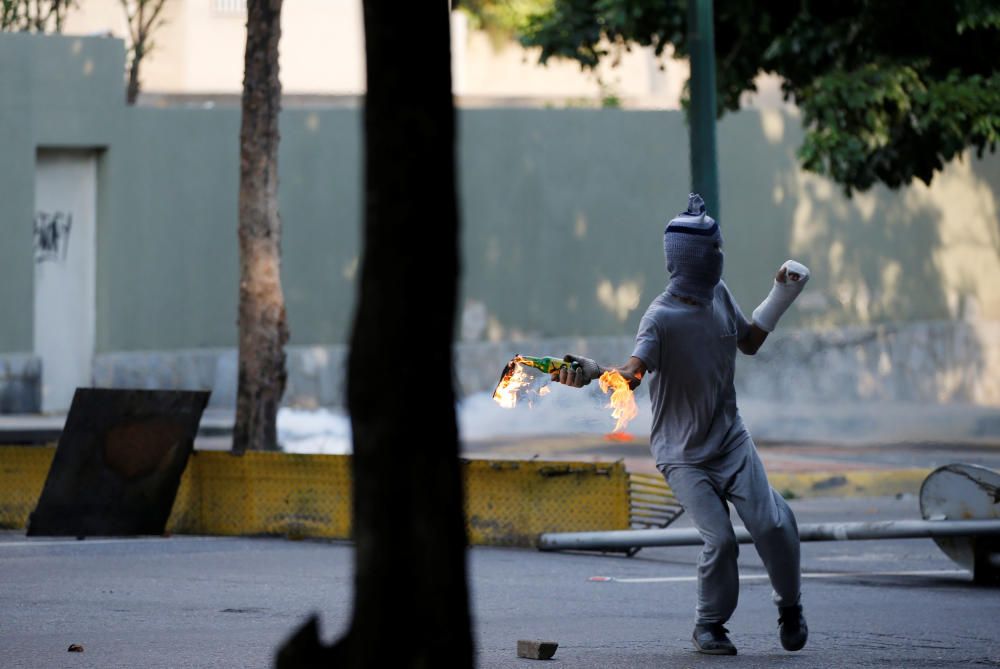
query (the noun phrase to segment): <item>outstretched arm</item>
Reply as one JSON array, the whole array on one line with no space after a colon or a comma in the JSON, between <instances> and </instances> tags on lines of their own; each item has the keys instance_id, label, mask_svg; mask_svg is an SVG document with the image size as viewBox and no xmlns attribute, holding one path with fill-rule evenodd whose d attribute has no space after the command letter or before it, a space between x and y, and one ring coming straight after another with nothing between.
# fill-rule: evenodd
<instances>
[{"instance_id":1,"label":"outstretched arm","mask_svg":"<svg viewBox=\"0 0 1000 669\"><path fill-rule=\"evenodd\" d=\"M760 348L783 314L803 289L810 276L808 268L800 263L790 260L782 265L775 277L774 285L768 296L753 312L753 322L747 334L737 344L740 351L748 355L754 355Z\"/></svg>"},{"instance_id":2,"label":"outstretched arm","mask_svg":"<svg viewBox=\"0 0 1000 669\"><path fill-rule=\"evenodd\" d=\"M631 356L627 362L620 367L616 368L619 372L629 383L630 388L633 390L640 385L641 380L647 370L645 363L639 357Z\"/></svg>"},{"instance_id":3,"label":"outstretched arm","mask_svg":"<svg viewBox=\"0 0 1000 669\"><path fill-rule=\"evenodd\" d=\"M553 372L551 376L552 380L573 387L582 387L599 378L606 371L613 370L617 371L629 382L630 388L634 390L640 383L643 376L646 372L646 366L639 358L632 356L624 365L617 367L603 368L591 359L567 354L564 359L568 361L577 363L573 369L563 367L557 372Z\"/></svg>"}]
</instances>

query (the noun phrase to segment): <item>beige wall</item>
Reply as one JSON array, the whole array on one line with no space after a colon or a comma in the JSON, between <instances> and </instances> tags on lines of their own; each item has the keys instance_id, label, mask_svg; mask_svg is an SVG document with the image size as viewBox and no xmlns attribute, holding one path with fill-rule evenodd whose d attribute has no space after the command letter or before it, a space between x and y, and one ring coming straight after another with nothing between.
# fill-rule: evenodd
<instances>
[{"instance_id":1,"label":"beige wall","mask_svg":"<svg viewBox=\"0 0 1000 669\"><path fill-rule=\"evenodd\" d=\"M464 13L456 12L453 16L454 89L459 96L490 98L495 97L554 99L594 99L603 93L614 93L632 106L678 109L681 91L689 73L687 61L676 61L668 56L658 60L650 48L636 48L622 54L619 66L602 65L596 73L582 72L578 63L562 60L552 60L544 66L538 66L538 49L527 50L514 43L497 44L485 32L468 30Z\"/></svg>"},{"instance_id":2,"label":"beige wall","mask_svg":"<svg viewBox=\"0 0 1000 669\"><path fill-rule=\"evenodd\" d=\"M636 49L623 54L619 67L602 66L597 74L582 72L576 63L555 60L545 67L537 66L537 51L528 51L513 43L498 46L483 32L469 31L464 13L453 13L453 52L455 92L473 103L500 98L577 103L596 102L604 94L615 94L632 107L678 108L681 90L688 75L687 63L669 58L657 59L650 49ZM185 94L240 93L242 82L246 19L240 0L167 0L164 25L155 33L156 49L143 61L142 87L146 92ZM363 93L365 76L362 11L360 0L286 0L283 10L281 50L282 83L285 93L300 94L357 95ZM126 38L126 26L119 0L85 0L67 19L65 34L111 33L117 37ZM419 54L415 54L414 70L419 72Z\"/></svg>"},{"instance_id":3,"label":"beige wall","mask_svg":"<svg viewBox=\"0 0 1000 669\"><path fill-rule=\"evenodd\" d=\"M141 80L144 88L154 86L159 90L183 90L185 83L184 72L180 59L185 49L187 25L183 14L184 4L175 0L167 0L163 13L164 23L154 35L154 50L144 58L141 71ZM127 39L128 31L124 13L119 0L85 0L68 14L64 30L67 35L109 34L122 39Z\"/></svg>"},{"instance_id":4,"label":"beige wall","mask_svg":"<svg viewBox=\"0 0 1000 669\"><path fill-rule=\"evenodd\" d=\"M143 63L142 78L143 89L149 92L178 93L238 93L242 86L246 11L229 9L240 4L231 0L166 0L164 26L154 34L155 49ZM287 93L360 94L364 86L364 45L360 2L352 0L286 0L283 12L281 50L282 84ZM117 37L126 38L127 30L119 0L86 0L68 17L64 33L69 34L88 34L110 32Z\"/></svg>"},{"instance_id":5,"label":"beige wall","mask_svg":"<svg viewBox=\"0 0 1000 669\"><path fill-rule=\"evenodd\" d=\"M289 92L315 93L334 92L344 94L359 94L364 91L365 81L363 23L360 1L351 0L286 0L281 47L281 65L283 69L283 85Z\"/></svg>"},{"instance_id":6,"label":"beige wall","mask_svg":"<svg viewBox=\"0 0 1000 669\"><path fill-rule=\"evenodd\" d=\"M283 90L288 93L317 93L360 94L364 86L364 46L360 3L352 0L289 0L284 3L280 49L281 75ZM149 90L191 93L239 92L242 86L246 12L219 12L214 9L216 0L172 0L184 4L187 39L183 54L184 70L184 84L176 89L159 89L155 82L150 82Z\"/></svg>"}]
</instances>

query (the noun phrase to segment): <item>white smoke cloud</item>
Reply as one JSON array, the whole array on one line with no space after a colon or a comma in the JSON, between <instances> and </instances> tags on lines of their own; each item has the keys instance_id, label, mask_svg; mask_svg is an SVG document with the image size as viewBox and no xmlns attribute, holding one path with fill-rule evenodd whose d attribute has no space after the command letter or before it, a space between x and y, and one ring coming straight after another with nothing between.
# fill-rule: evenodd
<instances>
[{"instance_id":1,"label":"white smoke cloud","mask_svg":"<svg viewBox=\"0 0 1000 669\"><path fill-rule=\"evenodd\" d=\"M457 407L460 432L463 440L470 441L509 436L535 436L569 434L605 434L612 431L616 422L608 405L608 395L601 392L597 382L580 389L554 384L549 385L551 392L543 397L533 396L530 402L522 400L512 409L504 409L494 402L490 393L479 393L465 398ZM637 396L639 415L625 428L628 432L636 434L648 433L651 422L651 413L647 397Z\"/></svg>"},{"instance_id":2,"label":"white smoke cloud","mask_svg":"<svg viewBox=\"0 0 1000 669\"><path fill-rule=\"evenodd\" d=\"M455 406L461 441L466 442L516 436L524 437L568 434L606 434L613 430L615 421L608 406L608 395L601 392L596 381L581 389L555 384L546 384L540 379L513 409L504 409L493 400L492 393L477 393L463 399ZM349 418L344 411L321 409L312 411L283 408L278 412L278 438L285 452L299 453L347 454L351 452L351 432ZM651 412L647 395L636 394L639 414L625 429L632 434L648 434L651 423ZM551 391L542 397L537 392L545 386Z\"/></svg>"}]
</instances>

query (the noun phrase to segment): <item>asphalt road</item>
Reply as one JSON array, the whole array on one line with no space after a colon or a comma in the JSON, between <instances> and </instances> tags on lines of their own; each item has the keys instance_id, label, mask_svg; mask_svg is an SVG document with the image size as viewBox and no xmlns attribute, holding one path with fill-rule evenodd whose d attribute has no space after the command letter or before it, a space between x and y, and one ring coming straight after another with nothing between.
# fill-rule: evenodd
<instances>
[{"instance_id":1,"label":"asphalt road","mask_svg":"<svg viewBox=\"0 0 1000 669\"><path fill-rule=\"evenodd\" d=\"M877 667L1000 666L1000 590L974 586L929 540L903 540L804 544L804 601L811 630L809 645L797 654L780 649L769 589L752 546L742 546L741 572L744 576L740 607L728 626L741 654L722 658L696 655L690 645L694 597L695 548L645 549L633 558L587 554L544 554L529 550L474 548L469 555L479 667L534 667L539 663L516 658L516 640L537 637L560 642L552 667ZM0 533L0 667L173 667L268 667L275 647L311 611L321 612L325 638L332 639L346 627L350 609L352 549L349 544L261 539L190 538L65 541L27 539L16 533ZM801 522L919 518L915 498L798 499L792 502ZM84 653L67 653L72 642L84 645Z\"/></svg>"}]
</instances>

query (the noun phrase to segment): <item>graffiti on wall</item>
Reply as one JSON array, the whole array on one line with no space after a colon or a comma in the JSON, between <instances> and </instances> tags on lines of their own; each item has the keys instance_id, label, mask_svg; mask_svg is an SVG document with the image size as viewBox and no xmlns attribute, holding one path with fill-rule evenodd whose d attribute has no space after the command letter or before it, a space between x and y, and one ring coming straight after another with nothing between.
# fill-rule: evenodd
<instances>
[{"instance_id":1,"label":"graffiti on wall","mask_svg":"<svg viewBox=\"0 0 1000 669\"><path fill-rule=\"evenodd\" d=\"M66 212L55 212L51 213L39 211L35 216L33 224L34 251L36 264L48 261L64 261L68 252L69 240L72 224L72 213Z\"/></svg>"}]
</instances>

